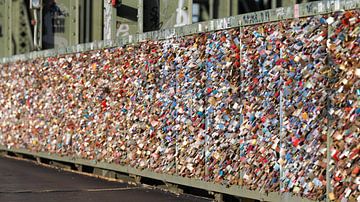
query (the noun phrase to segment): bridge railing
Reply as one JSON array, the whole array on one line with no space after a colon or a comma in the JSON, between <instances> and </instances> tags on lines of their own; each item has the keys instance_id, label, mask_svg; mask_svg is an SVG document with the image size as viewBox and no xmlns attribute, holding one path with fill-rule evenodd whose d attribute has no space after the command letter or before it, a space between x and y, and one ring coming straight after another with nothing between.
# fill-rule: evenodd
<instances>
[{"instance_id":1,"label":"bridge railing","mask_svg":"<svg viewBox=\"0 0 360 202\"><path fill-rule=\"evenodd\" d=\"M28 153L35 155L125 172L237 196L269 201L344 199L355 200L359 193L359 146L359 43L359 0L314 2L248 14L122 38L117 41L105 41L75 46L64 49L43 51L1 59L1 128L0 141L3 149Z\"/></svg>"}]
</instances>

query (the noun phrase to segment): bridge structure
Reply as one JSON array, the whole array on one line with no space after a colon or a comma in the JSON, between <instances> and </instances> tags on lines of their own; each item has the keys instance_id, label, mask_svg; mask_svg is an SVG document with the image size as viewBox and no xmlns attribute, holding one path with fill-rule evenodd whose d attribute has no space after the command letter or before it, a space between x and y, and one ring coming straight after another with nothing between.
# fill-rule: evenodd
<instances>
[{"instance_id":1,"label":"bridge structure","mask_svg":"<svg viewBox=\"0 0 360 202\"><path fill-rule=\"evenodd\" d=\"M127 175L139 181L144 177L162 181L167 186L178 190L184 186L208 190L219 200L226 194L250 200L273 201L359 200L359 141L358 101L359 75L359 0L345 1L334 0L313 2L252 13L119 38L51 50L33 52L1 59L2 93L0 148L3 153L34 157L39 162L50 161L73 165L74 169L93 168L93 172L114 177Z\"/></svg>"}]
</instances>

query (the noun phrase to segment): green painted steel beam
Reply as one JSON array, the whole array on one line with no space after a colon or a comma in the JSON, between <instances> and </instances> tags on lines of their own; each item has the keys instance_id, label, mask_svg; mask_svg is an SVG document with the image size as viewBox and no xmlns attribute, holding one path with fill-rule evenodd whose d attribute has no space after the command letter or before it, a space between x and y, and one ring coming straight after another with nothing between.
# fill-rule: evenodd
<instances>
[{"instance_id":1,"label":"green painted steel beam","mask_svg":"<svg viewBox=\"0 0 360 202\"><path fill-rule=\"evenodd\" d=\"M21 1L19 0L10 0L12 1L11 10L12 15L11 15L12 33L11 33L14 44L13 43L14 49L14 54L20 54L25 52L19 52L19 47L20 41L19 43L20 37L20 32L19 34L20 24L20 12Z\"/></svg>"},{"instance_id":2,"label":"green painted steel beam","mask_svg":"<svg viewBox=\"0 0 360 202\"><path fill-rule=\"evenodd\" d=\"M11 17L12 31L11 35L14 42L13 47L14 45L14 54L19 54L26 53L31 51L33 46L33 40L31 32L30 23L30 21L28 17L28 11L25 3L24 0L12 0L11 13Z\"/></svg>"},{"instance_id":3,"label":"green painted steel beam","mask_svg":"<svg viewBox=\"0 0 360 202\"><path fill-rule=\"evenodd\" d=\"M80 0L80 4L79 9L80 7L79 16L79 31L80 29L79 42L82 43L89 42L91 41L86 41L85 31L86 28L88 23L86 17L84 17L87 13L86 2L87 4L86 0ZM87 36L89 34L87 33L86 33Z\"/></svg>"},{"instance_id":4,"label":"green painted steel beam","mask_svg":"<svg viewBox=\"0 0 360 202\"><path fill-rule=\"evenodd\" d=\"M238 15L239 13L239 1L237 0L231 0L231 6L230 4L231 8L230 6L231 10L231 16Z\"/></svg>"},{"instance_id":5,"label":"green painted steel beam","mask_svg":"<svg viewBox=\"0 0 360 202\"><path fill-rule=\"evenodd\" d=\"M271 0L271 9L275 9L277 6L277 0Z\"/></svg>"},{"instance_id":6,"label":"green painted steel beam","mask_svg":"<svg viewBox=\"0 0 360 202\"><path fill-rule=\"evenodd\" d=\"M79 33L80 25L79 17L80 13L80 0L56 0L56 5L61 11L62 15L57 16L55 20L51 20L50 12L48 9L44 9L44 29L45 27L43 41L44 48L58 48L70 46L78 44L80 39ZM48 8L50 3L54 1L48 0L44 0L44 7ZM57 22L56 27L58 28L54 28L53 22Z\"/></svg>"},{"instance_id":7,"label":"green painted steel beam","mask_svg":"<svg viewBox=\"0 0 360 202\"><path fill-rule=\"evenodd\" d=\"M138 18L142 16L138 16L139 1L135 0L122 0L119 4L113 7L109 1L104 1L103 6L104 4L104 13L103 17L104 27L104 40L114 40L115 38L128 36L134 34L141 32L141 27L139 30Z\"/></svg>"},{"instance_id":8,"label":"green painted steel beam","mask_svg":"<svg viewBox=\"0 0 360 202\"><path fill-rule=\"evenodd\" d=\"M13 55L12 54L12 37L11 15L11 9L12 1L6 0L0 0L0 28L1 26L0 41L1 46L0 51L0 57L4 57Z\"/></svg>"},{"instance_id":9,"label":"green painted steel beam","mask_svg":"<svg viewBox=\"0 0 360 202\"><path fill-rule=\"evenodd\" d=\"M113 29L114 39L118 37L130 35L134 34L139 33L138 24L138 9L139 5L138 4L139 2L135 0L122 0L120 6L113 10L113 12L115 12L114 16L115 24L112 26L115 26L115 29Z\"/></svg>"},{"instance_id":10,"label":"green painted steel beam","mask_svg":"<svg viewBox=\"0 0 360 202\"><path fill-rule=\"evenodd\" d=\"M138 12L137 16L138 20L138 33L143 33L144 27L144 0L138 0Z\"/></svg>"},{"instance_id":11,"label":"green painted steel beam","mask_svg":"<svg viewBox=\"0 0 360 202\"><path fill-rule=\"evenodd\" d=\"M161 29L172 28L176 23L176 10L178 6L178 0L170 0L172 1L164 0L160 0L160 17Z\"/></svg>"},{"instance_id":12,"label":"green painted steel beam","mask_svg":"<svg viewBox=\"0 0 360 202\"><path fill-rule=\"evenodd\" d=\"M294 6L292 5L296 4L296 0L283 0L281 2L283 3L280 5L284 7L289 6Z\"/></svg>"},{"instance_id":13,"label":"green painted steel beam","mask_svg":"<svg viewBox=\"0 0 360 202\"><path fill-rule=\"evenodd\" d=\"M21 9L22 10L21 13L22 13L21 18L22 23L21 24L21 33L20 33L23 37L21 38L21 42L24 43L25 43L25 51L28 52L35 50L34 48L33 35L31 28L31 21L29 17L29 11L24 1L25 0L22 0Z\"/></svg>"},{"instance_id":14,"label":"green painted steel beam","mask_svg":"<svg viewBox=\"0 0 360 202\"><path fill-rule=\"evenodd\" d=\"M114 13L114 9L107 1L103 1L103 6L104 10L103 17L103 39L106 40L110 40L114 38L114 36L112 36L112 33L116 33L111 29L115 29Z\"/></svg>"},{"instance_id":15,"label":"green painted steel beam","mask_svg":"<svg viewBox=\"0 0 360 202\"><path fill-rule=\"evenodd\" d=\"M216 0L209 0L209 15L210 19L214 19L215 18L214 9L215 5L214 7L214 1Z\"/></svg>"},{"instance_id":16,"label":"green painted steel beam","mask_svg":"<svg viewBox=\"0 0 360 202\"><path fill-rule=\"evenodd\" d=\"M92 35L92 41L96 41L103 40L103 36L102 32L103 26L103 0L95 0L97 1L92 1L92 31L91 29Z\"/></svg>"},{"instance_id":17,"label":"green painted steel beam","mask_svg":"<svg viewBox=\"0 0 360 202\"><path fill-rule=\"evenodd\" d=\"M329 13L342 10L360 9L360 0L331 0L329 1L321 1L299 4L297 12L294 12L294 7L285 7L244 14L221 19L218 19L184 26L160 30L141 34L129 35L112 40L107 40L72 46L44 51L33 52L26 54L18 55L10 57L2 58L0 62L5 63L20 60L25 60L33 58L41 57L56 56L64 54L79 52L110 47L122 46L148 40L158 40L181 36L190 35L196 33L225 29L242 26L247 26L262 23L277 21L285 19L291 19L297 17L303 17Z\"/></svg>"},{"instance_id":18,"label":"green painted steel beam","mask_svg":"<svg viewBox=\"0 0 360 202\"><path fill-rule=\"evenodd\" d=\"M192 22L192 8L193 0L170 0L172 1L164 0L160 0L160 20L161 28L164 29L182 26L184 25L191 24Z\"/></svg>"},{"instance_id":19,"label":"green painted steel beam","mask_svg":"<svg viewBox=\"0 0 360 202\"><path fill-rule=\"evenodd\" d=\"M187 0L186 2L187 8L186 12L187 10L188 20L188 24L192 24L193 23L192 14L193 13L192 8L193 4L193 0Z\"/></svg>"},{"instance_id":20,"label":"green painted steel beam","mask_svg":"<svg viewBox=\"0 0 360 202\"><path fill-rule=\"evenodd\" d=\"M215 6L214 4L214 0L213 0L210 2L210 6L214 7L211 9L218 9L217 12L218 13L217 18L222 18L231 16L238 15L239 9L238 11L239 1L237 0L217 0L218 5ZM213 10L212 12L214 12Z\"/></svg>"},{"instance_id":21,"label":"green painted steel beam","mask_svg":"<svg viewBox=\"0 0 360 202\"><path fill-rule=\"evenodd\" d=\"M70 33L68 33L69 41L71 46L72 45L79 44L79 32L80 34L79 25L79 20L80 10L79 8L80 4L80 0L69 0L70 8L70 17L69 21L70 27Z\"/></svg>"},{"instance_id":22,"label":"green painted steel beam","mask_svg":"<svg viewBox=\"0 0 360 202\"><path fill-rule=\"evenodd\" d=\"M231 16L231 1L233 0L218 0L219 5L214 9L218 9L218 15L217 17L219 18L223 18Z\"/></svg>"}]
</instances>

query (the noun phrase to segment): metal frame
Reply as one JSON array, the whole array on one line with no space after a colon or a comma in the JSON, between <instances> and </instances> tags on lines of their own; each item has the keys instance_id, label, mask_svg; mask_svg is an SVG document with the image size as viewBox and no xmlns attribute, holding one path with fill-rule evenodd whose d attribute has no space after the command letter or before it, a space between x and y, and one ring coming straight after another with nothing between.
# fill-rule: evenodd
<instances>
[{"instance_id":1,"label":"metal frame","mask_svg":"<svg viewBox=\"0 0 360 202\"><path fill-rule=\"evenodd\" d=\"M0 10L2 10L2 14L1 12L2 17L0 18L0 22L2 26L2 37L0 37L0 42L2 45L0 51L0 55L7 56L11 56L13 53L12 36L12 32L13 28L12 25L11 8L13 3L11 2L13 1L3 1L1 2L0 3Z\"/></svg>"},{"instance_id":2,"label":"metal frame","mask_svg":"<svg viewBox=\"0 0 360 202\"><path fill-rule=\"evenodd\" d=\"M326 1L321 1L299 4L289 7L285 7L261 11L214 20L187 25L180 27L149 32L122 37L115 40L108 40L76 45L65 48L54 49L32 52L25 54L17 55L0 59L0 63L6 63L21 60L26 60L41 57L47 57L86 51L126 45L141 42L148 40L159 40L205 32L244 26L295 18L330 13L343 10L348 10L360 8L360 0L328 0Z\"/></svg>"},{"instance_id":3,"label":"metal frame","mask_svg":"<svg viewBox=\"0 0 360 202\"><path fill-rule=\"evenodd\" d=\"M42 51L2 58L0 62L5 63L42 57L56 56L60 55L119 46L136 43L148 40L158 40L189 35L204 32L209 32L236 27L240 27L240 32L242 27L262 23L294 18L303 17L329 13L344 10L358 9L360 6L360 0L331 0L327 1L320 1L301 4L297 4L293 7L280 8L262 11L220 19L174 28L134 35L130 35L116 40L109 40L77 45L66 48L55 49ZM130 174L156 179L166 182L204 189L210 191L265 201L312 201L307 199L295 196L290 193L284 193L276 192L266 193L257 191L253 191L236 185L228 187L220 184L182 177L177 175L161 174L153 172L149 170L140 170L127 166L110 163L106 163L65 156L44 152L34 152L23 149L7 148L0 145L0 150L29 155L42 158L82 165L91 166L97 168L123 172ZM326 176L327 182L326 189L327 197L331 190L329 166L328 164ZM331 147L331 131L329 130L327 136L327 148ZM328 148L327 153L327 161L329 161L330 155ZM282 103L280 106L280 116L282 116ZM280 124L280 133L282 133L282 124Z\"/></svg>"}]
</instances>

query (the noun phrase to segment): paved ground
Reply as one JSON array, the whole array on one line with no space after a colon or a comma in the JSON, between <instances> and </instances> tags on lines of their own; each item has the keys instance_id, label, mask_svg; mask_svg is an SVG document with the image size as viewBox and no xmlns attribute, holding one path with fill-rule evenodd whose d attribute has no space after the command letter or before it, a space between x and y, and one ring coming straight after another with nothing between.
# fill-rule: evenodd
<instances>
[{"instance_id":1,"label":"paved ground","mask_svg":"<svg viewBox=\"0 0 360 202\"><path fill-rule=\"evenodd\" d=\"M31 162L17 160L0 157L0 202L65 202L137 202L151 202L180 201L189 202L193 201L200 202L211 201L203 198L187 195L183 195L177 196L173 194L156 189L151 189L143 187L129 185L125 183L111 182L91 177L80 175L74 173L62 171L37 165Z\"/></svg>"}]
</instances>

